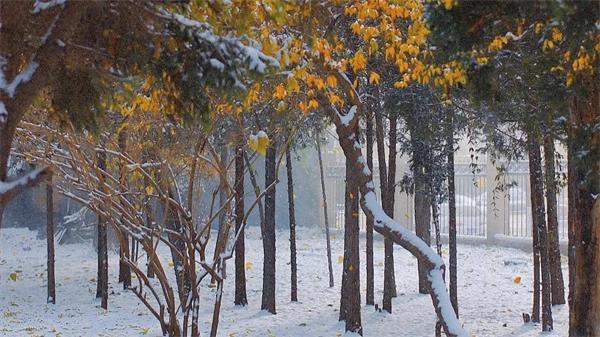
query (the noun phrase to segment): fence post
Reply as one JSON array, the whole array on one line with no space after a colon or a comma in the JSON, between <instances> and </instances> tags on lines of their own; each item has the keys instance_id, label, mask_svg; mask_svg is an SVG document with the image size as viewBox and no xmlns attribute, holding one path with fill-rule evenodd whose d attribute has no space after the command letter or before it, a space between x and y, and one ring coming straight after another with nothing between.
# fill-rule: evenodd
<instances>
[{"instance_id":1,"label":"fence post","mask_svg":"<svg viewBox=\"0 0 600 337\"><path fill-rule=\"evenodd\" d=\"M485 183L487 195L486 206L487 206L486 213L487 241L491 243L494 243L498 241L497 235L504 235L504 229L506 209L504 193L499 191L495 192L496 187L499 185L501 177L498 174L498 170L495 164L488 158L486 165L486 179Z\"/></svg>"}]
</instances>

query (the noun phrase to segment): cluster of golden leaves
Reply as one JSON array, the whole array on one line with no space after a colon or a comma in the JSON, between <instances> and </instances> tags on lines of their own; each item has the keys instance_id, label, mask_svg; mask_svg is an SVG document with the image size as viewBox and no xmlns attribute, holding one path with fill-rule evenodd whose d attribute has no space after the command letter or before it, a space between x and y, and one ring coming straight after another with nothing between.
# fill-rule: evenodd
<instances>
[{"instance_id":1,"label":"cluster of golden leaves","mask_svg":"<svg viewBox=\"0 0 600 337\"><path fill-rule=\"evenodd\" d=\"M561 23L554 18L549 18L544 21L537 21L529 24L530 32L534 35L534 39L540 42L541 51L550 57L556 58L556 65L549 69L554 73L565 76L565 86L570 87L577 79L581 80L592 78L598 70L596 66L598 58L600 54L600 29L588 32L584 41L576 41L577 43L570 43L562 30ZM513 40L518 41L524 35L525 19L520 19L516 21L516 28L515 33L509 32L505 34L496 36L490 42L486 50L473 51L473 55L477 56L477 61L482 64L486 64L489 58L504 48Z\"/></svg>"},{"instance_id":2,"label":"cluster of golden leaves","mask_svg":"<svg viewBox=\"0 0 600 337\"><path fill-rule=\"evenodd\" d=\"M398 68L399 77L394 82L395 88L404 88L414 82L443 88L446 93L450 87L466 82L466 76L461 64L455 61L444 64L433 63L433 54L427 42L429 31L424 16L424 3L418 0L395 2L368 0L351 0L316 4L300 2L296 4L286 4L284 11L287 19L283 25L277 26L278 30L272 30L273 26L262 26L259 35L263 44L263 52L279 58L283 71L272 80L253 85L243 102L243 110L263 100L276 100L278 110L298 110L305 113L318 108L322 97L326 97L330 103L336 106L343 106L348 95L352 96L359 84L358 77L364 78L371 84L379 84L382 76L369 64L383 61ZM356 41L355 38L343 40L327 31L335 18L327 13L339 13L344 15L350 32L360 40L359 46L348 46L343 41ZM341 81L350 82L344 74L352 75L351 90Z\"/></svg>"}]
</instances>

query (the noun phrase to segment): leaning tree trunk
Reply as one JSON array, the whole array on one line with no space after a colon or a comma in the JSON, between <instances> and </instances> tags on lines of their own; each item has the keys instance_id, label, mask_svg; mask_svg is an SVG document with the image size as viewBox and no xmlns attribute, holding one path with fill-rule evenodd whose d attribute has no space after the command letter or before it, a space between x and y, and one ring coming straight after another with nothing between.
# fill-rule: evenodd
<instances>
[{"instance_id":1,"label":"leaning tree trunk","mask_svg":"<svg viewBox=\"0 0 600 337\"><path fill-rule=\"evenodd\" d=\"M455 187L454 154L454 130L453 111L449 110L448 113L447 155L448 173L448 214L449 258L449 285L450 299L455 312L458 317L459 314L457 292L457 236L456 208Z\"/></svg>"},{"instance_id":2,"label":"leaning tree trunk","mask_svg":"<svg viewBox=\"0 0 600 337\"><path fill-rule=\"evenodd\" d=\"M235 225L236 233L239 232L239 236L235 245L235 285L234 304L243 306L247 305L246 281L245 270L245 243L243 223L244 215L244 150L243 144L239 144L236 149L235 168Z\"/></svg>"},{"instance_id":3,"label":"leaning tree trunk","mask_svg":"<svg viewBox=\"0 0 600 337\"><path fill-rule=\"evenodd\" d=\"M557 189L555 165L555 151L554 138L549 134L544 137L544 153L546 184L546 198L547 210L548 232L548 249L551 278L552 296L552 305L565 304L564 288L564 284L561 265L561 259L559 237L557 207Z\"/></svg>"},{"instance_id":4,"label":"leaning tree trunk","mask_svg":"<svg viewBox=\"0 0 600 337\"><path fill-rule=\"evenodd\" d=\"M263 265L263 279L262 300L261 309L266 310L273 314L276 314L276 305L275 292L276 280L275 276L276 269L275 265L276 261L276 244L275 222L276 210L275 206L276 198L276 188L272 187L265 195L265 222L262 235L263 241L264 262ZM268 147L265 159L265 189L276 181L277 172L276 171L276 157L277 145L274 140Z\"/></svg>"},{"instance_id":5,"label":"leaning tree trunk","mask_svg":"<svg viewBox=\"0 0 600 337\"><path fill-rule=\"evenodd\" d=\"M366 220L366 290L366 305L374 305L374 274L373 251L373 217L367 217ZM367 165L369 170L373 171L373 147L374 143L373 134L373 122L371 113L366 113L366 147Z\"/></svg>"},{"instance_id":6,"label":"leaning tree trunk","mask_svg":"<svg viewBox=\"0 0 600 337\"><path fill-rule=\"evenodd\" d=\"M98 214L97 237L98 242L97 245L97 258L98 264L97 283L96 298L101 298L101 307L107 310L108 292L108 253L107 230L107 223L100 214ZM97 157L98 168L101 172L98 174L101 185L105 184L104 183L105 176L102 172L106 170L106 152L98 152Z\"/></svg>"},{"instance_id":7,"label":"leaning tree trunk","mask_svg":"<svg viewBox=\"0 0 600 337\"><path fill-rule=\"evenodd\" d=\"M289 222L290 232L290 256L291 278L291 302L297 302L297 274L296 251L296 225L294 203L294 198L292 168L292 161L289 146L286 149L286 167L287 171L288 205Z\"/></svg>"},{"instance_id":8,"label":"leaning tree trunk","mask_svg":"<svg viewBox=\"0 0 600 337\"><path fill-rule=\"evenodd\" d=\"M548 238L545 217L545 210L543 196L543 175L541 165L541 160L540 145L534 133L530 132L527 137L528 150L529 154L529 162L532 210L532 226L534 237L537 237L537 250L539 254L542 294L541 302L542 306L542 331L550 331L553 329L553 323L551 305L551 287L550 270L548 252Z\"/></svg>"},{"instance_id":9,"label":"leaning tree trunk","mask_svg":"<svg viewBox=\"0 0 600 337\"><path fill-rule=\"evenodd\" d=\"M347 162L346 167L345 217L344 240L344 253L342 283L342 288L340 300L340 320L345 320L345 331L350 332L354 332L362 335L362 331L360 307L360 270L359 265L360 261L359 244L359 190L357 185L353 178L351 165Z\"/></svg>"},{"instance_id":10,"label":"leaning tree trunk","mask_svg":"<svg viewBox=\"0 0 600 337\"><path fill-rule=\"evenodd\" d=\"M323 207L325 226L326 241L327 259L328 263L329 283L329 287L334 287L334 281L332 263L331 245L330 240L330 235L328 217L327 201L326 194L325 182L321 151L320 142L320 137L321 136L317 135L316 140L316 145L318 157L319 165L321 186L323 203Z\"/></svg>"},{"instance_id":11,"label":"leaning tree trunk","mask_svg":"<svg viewBox=\"0 0 600 337\"><path fill-rule=\"evenodd\" d=\"M340 144L353 174L353 178L360 190L362 208L366 215L374 218L374 230L406 249L426 267L428 273L427 284L434 309L446 335L451 337L458 336L468 336L467 332L462 328L452 308L451 302L443 281L444 261L426 243L409 230L396 222L385 214L376 197L371 173L362 154L360 146L356 141L354 131L358 124L359 116L356 112L358 106L354 106L343 120L339 113L333 109L326 109L335 124Z\"/></svg>"},{"instance_id":12,"label":"leaning tree trunk","mask_svg":"<svg viewBox=\"0 0 600 337\"><path fill-rule=\"evenodd\" d=\"M55 258L54 235L54 215L53 198L52 175L50 175L46 187L46 191L47 199L46 197L47 215L47 276L48 280L47 287L47 303L56 304L55 277Z\"/></svg>"},{"instance_id":13,"label":"leaning tree trunk","mask_svg":"<svg viewBox=\"0 0 600 337\"><path fill-rule=\"evenodd\" d=\"M568 158L569 240L569 335L589 337L594 336L600 336L600 204L600 166L600 134L597 130L598 121L600 117L600 86L596 75L594 81L586 89L585 95L573 96L570 102L570 116L568 134L569 139Z\"/></svg>"}]
</instances>

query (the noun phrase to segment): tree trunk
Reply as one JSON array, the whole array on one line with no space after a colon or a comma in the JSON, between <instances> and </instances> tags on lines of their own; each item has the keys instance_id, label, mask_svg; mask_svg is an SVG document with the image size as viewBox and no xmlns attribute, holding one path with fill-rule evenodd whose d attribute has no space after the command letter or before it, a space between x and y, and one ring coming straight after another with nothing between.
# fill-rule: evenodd
<instances>
[{"instance_id":1,"label":"tree trunk","mask_svg":"<svg viewBox=\"0 0 600 337\"><path fill-rule=\"evenodd\" d=\"M381 199L384 203L384 210L390 218L394 218L395 194L396 184L395 180L396 176L396 158L397 152L396 148L397 138L397 115L396 111L389 111L389 133L388 138L389 142L388 153L388 164L386 188L386 199ZM395 270L393 248L393 242L389 239L385 238L384 241L384 246L385 256L384 260L385 268L388 272L388 277L384 279L384 291L385 293L386 285L385 281L387 278L387 288L392 298L397 296L395 277ZM387 311L391 313L392 309L391 302Z\"/></svg>"},{"instance_id":2,"label":"tree trunk","mask_svg":"<svg viewBox=\"0 0 600 337\"><path fill-rule=\"evenodd\" d=\"M373 250L373 217L368 216L366 219L366 305L374 305L374 273ZM374 143L373 134L373 122L371 114L366 114L366 147L367 165L369 170L373 171L373 147Z\"/></svg>"},{"instance_id":3,"label":"tree trunk","mask_svg":"<svg viewBox=\"0 0 600 337\"><path fill-rule=\"evenodd\" d=\"M449 205L448 214L449 224L448 222L449 234L449 287L450 299L457 317L459 316L457 290L457 236L455 185L454 156L454 128L453 113L450 109L448 113L447 156L448 160L448 204Z\"/></svg>"},{"instance_id":4,"label":"tree trunk","mask_svg":"<svg viewBox=\"0 0 600 337\"><path fill-rule=\"evenodd\" d=\"M340 320L345 320L345 331L350 332L355 332L362 335L361 317L360 308L360 277L359 228L359 192L358 187L353 178L351 165L347 161L346 166L345 220L344 241L344 257L343 266L342 289L340 301Z\"/></svg>"},{"instance_id":5,"label":"tree trunk","mask_svg":"<svg viewBox=\"0 0 600 337\"><path fill-rule=\"evenodd\" d=\"M101 298L101 307L107 310L108 292L108 254L107 231L107 225L102 216L98 213L98 223L97 232L98 236L97 253L98 266L97 285L96 298ZM106 152L98 152L97 156L98 168L103 171L106 170ZM102 184L104 179L104 175L100 172L99 177Z\"/></svg>"},{"instance_id":6,"label":"tree trunk","mask_svg":"<svg viewBox=\"0 0 600 337\"><path fill-rule=\"evenodd\" d=\"M531 131L527 138L529 157L529 161L532 210L532 218L533 220L532 227L534 234L537 238L540 266L542 293L542 331L551 331L553 328L553 323L551 305L551 286L550 269L548 253L548 237L545 219L545 210L543 196L543 177L541 160L540 145L535 135Z\"/></svg>"},{"instance_id":7,"label":"tree trunk","mask_svg":"<svg viewBox=\"0 0 600 337\"><path fill-rule=\"evenodd\" d=\"M380 113L375 113L377 147L379 163L381 200L382 206L387 215L388 207L388 175L385 154L384 132L383 121ZM384 287L382 308L391 314L392 310L392 299L396 294L394 274L393 253L393 246L391 246L388 238L384 238Z\"/></svg>"},{"instance_id":8,"label":"tree trunk","mask_svg":"<svg viewBox=\"0 0 600 337\"><path fill-rule=\"evenodd\" d=\"M238 239L235 245L235 285L234 304L243 306L247 305L246 281L245 270L245 246L244 229L242 229L245 210L244 201L244 149L243 144L239 144L236 149L235 168L235 203L236 219L235 225L236 233L240 231Z\"/></svg>"},{"instance_id":9,"label":"tree trunk","mask_svg":"<svg viewBox=\"0 0 600 337\"><path fill-rule=\"evenodd\" d=\"M55 279L55 258L54 235L54 215L53 198L52 175L50 175L46 187L46 191L47 199L46 197L47 215L47 276L48 280L47 287L47 303L56 304Z\"/></svg>"},{"instance_id":10,"label":"tree trunk","mask_svg":"<svg viewBox=\"0 0 600 337\"><path fill-rule=\"evenodd\" d=\"M276 210L276 188L272 187L265 195L265 222L262 235L263 241L264 262L263 267L263 285L261 309L266 310L273 314L276 314L276 307L275 292L276 280L275 276L276 268L276 226L275 222ZM277 172L276 171L276 159L277 145L274 140L268 147L265 159L265 189L276 181Z\"/></svg>"},{"instance_id":11,"label":"tree trunk","mask_svg":"<svg viewBox=\"0 0 600 337\"><path fill-rule=\"evenodd\" d=\"M220 255L229 234L229 228L227 222L226 212L222 211L218 217L219 228L218 230L216 243L214 249L213 259L215 260L220 259L219 255ZM226 190L226 183L220 175L219 178L219 209L223 208L228 198ZM228 167L228 149L223 145L220 151L220 160L224 167ZM222 273L224 279L226 276L226 260L221 260L222 266L220 263L218 268ZM213 275L211 278L211 284L215 284L216 280ZM225 172L223 176L227 177L227 172Z\"/></svg>"},{"instance_id":12,"label":"tree trunk","mask_svg":"<svg viewBox=\"0 0 600 337\"><path fill-rule=\"evenodd\" d=\"M555 149L553 137L548 133L544 138L544 155L545 165L546 187L547 220L548 222L548 247L552 292L552 305L565 304L564 288L564 284L561 265L561 259L559 237L557 207L557 190L555 164Z\"/></svg>"},{"instance_id":13,"label":"tree trunk","mask_svg":"<svg viewBox=\"0 0 600 337\"><path fill-rule=\"evenodd\" d=\"M334 287L334 281L332 263L331 250L330 235L328 219L327 201L326 194L324 174L320 144L320 137L321 136L317 135L316 140L316 145L318 157L319 164L321 185L323 204L324 219L325 223L326 244L329 278L329 287Z\"/></svg>"},{"instance_id":14,"label":"tree trunk","mask_svg":"<svg viewBox=\"0 0 600 337\"><path fill-rule=\"evenodd\" d=\"M119 276L118 281L123 283L123 289L128 289L131 285L131 272L130 267L125 260L130 258L129 253L129 239L127 233L123 231L121 234L122 238L120 241L120 249L119 272ZM127 132L125 128L119 132L118 137L118 142L119 150L122 154L126 152L127 144ZM125 163L121 160L120 166L120 170L119 181L121 189L126 190L126 170Z\"/></svg>"},{"instance_id":15,"label":"tree trunk","mask_svg":"<svg viewBox=\"0 0 600 337\"><path fill-rule=\"evenodd\" d=\"M600 135L596 128L600 115L600 86L596 75L593 82L586 90L587 100L584 95L573 96L570 105L570 117L568 133L569 140L568 157L569 235L569 335L589 337L600 336L600 203L600 182Z\"/></svg>"},{"instance_id":16,"label":"tree trunk","mask_svg":"<svg viewBox=\"0 0 600 337\"><path fill-rule=\"evenodd\" d=\"M427 245L431 245L431 230L430 226L431 218L431 211L430 207L431 203L430 198L428 184L426 180L425 168L419 164L419 160L413 159L414 179L414 197L415 219L415 231L417 236L424 241ZM419 293L424 294L428 294L429 290L427 278L428 269L424 261L418 260L419 288ZM413 156L420 156L423 154L417 153Z\"/></svg>"},{"instance_id":17,"label":"tree trunk","mask_svg":"<svg viewBox=\"0 0 600 337\"><path fill-rule=\"evenodd\" d=\"M292 161L289 146L286 149L286 162L288 191L288 208L290 232L290 252L291 274L291 302L297 302L297 274L296 251L296 225L294 203L293 178L292 173Z\"/></svg>"}]
</instances>

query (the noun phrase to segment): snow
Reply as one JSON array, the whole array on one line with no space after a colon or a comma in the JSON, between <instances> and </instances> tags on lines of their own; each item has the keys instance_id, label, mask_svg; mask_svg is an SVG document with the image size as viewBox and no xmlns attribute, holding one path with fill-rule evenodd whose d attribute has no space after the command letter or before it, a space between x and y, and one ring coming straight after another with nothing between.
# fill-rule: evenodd
<instances>
[{"instance_id":1,"label":"snow","mask_svg":"<svg viewBox=\"0 0 600 337\"><path fill-rule=\"evenodd\" d=\"M15 77L11 83L5 83L3 75L0 78L0 87L9 97L13 98L17 89L20 84L28 82L31 78L37 69L39 64L35 62L30 62L24 70L15 76Z\"/></svg>"},{"instance_id":2,"label":"snow","mask_svg":"<svg viewBox=\"0 0 600 337\"><path fill-rule=\"evenodd\" d=\"M66 1L67 0L50 0L44 1L36 0L33 6L32 14L33 13L35 14L40 12L54 7L59 5L63 5Z\"/></svg>"},{"instance_id":3,"label":"snow","mask_svg":"<svg viewBox=\"0 0 600 337\"><path fill-rule=\"evenodd\" d=\"M0 123L2 124L6 123L6 122L8 118L8 113L5 106L4 102L0 101Z\"/></svg>"},{"instance_id":4,"label":"snow","mask_svg":"<svg viewBox=\"0 0 600 337\"><path fill-rule=\"evenodd\" d=\"M47 169L46 167L44 167L33 170L25 175L13 181L7 182L0 181L0 195L5 193L19 186L23 186L29 183L29 181L36 179L41 172Z\"/></svg>"},{"instance_id":5,"label":"snow","mask_svg":"<svg viewBox=\"0 0 600 337\"><path fill-rule=\"evenodd\" d=\"M348 126L354 117L357 110L357 106L355 105L353 105L349 110L347 114L345 115L340 115L340 119L342 124L346 126Z\"/></svg>"},{"instance_id":6,"label":"snow","mask_svg":"<svg viewBox=\"0 0 600 337\"><path fill-rule=\"evenodd\" d=\"M268 138L268 136L265 131L261 130L257 132L256 136L259 138Z\"/></svg>"},{"instance_id":7,"label":"snow","mask_svg":"<svg viewBox=\"0 0 600 337\"><path fill-rule=\"evenodd\" d=\"M365 200L365 206L373 213L374 221L374 226L379 227L386 227L393 231L397 232L407 241L408 241L423 253L428 259L430 261L439 267L443 264L442 259L436 254L434 250L430 247L413 232L402 226L397 223L384 212L376 198L376 194L372 191L365 194L364 198Z\"/></svg>"},{"instance_id":8,"label":"snow","mask_svg":"<svg viewBox=\"0 0 600 337\"><path fill-rule=\"evenodd\" d=\"M211 58L209 61L212 67L222 72L223 71L225 70L225 65L220 61L214 58Z\"/></svg>"},{"instance_id":9,"label":"snow","mask_svg":"<svg viewBox=\"0 0 600 337\"><path fill-rule=\"evenodd\" d=\"M248 69L262 74L266 71L268 67L279 67L279 62L274 58L263 53L255 47L244 44L239 38L230 36L220 36L213 33L211 26L207 23L189 19L179 14L172 13L162 8L161 13L166 16L172 18L180 24L186 27L192 28L196 37L213 45L227 61L227 63L245 63ZM207 61L214 67L224 72L225 64L220 60L212 58ZM232 77L238 80L235 73L231 73ZM215 60L221 64L218 66ZM240 81L239 85L243 86Z\"/></svg>"},{"instance_id":10,"label":"snow","mask_svg":"<svg viewBox=\"0 0 600 337\"><path fill-rule=\"evenodd\" d=\"M0 336L14 337L27 335L64 336L162 336L157 322L132 292L123 290L117 282L118 252L114 251L109 254L109 310L105 312L95 298L97 257L91 243L62 245L56 246L56 305L46 304L46 251L45 240L36 239L36 233L26 229L2 228L0 234ZM290 278L288 231L277 231L277 315L272 315L260 310L262 275L262 253L259 227L251 227L246 230L246 260L254 265L246 271L249 306L245 307L233 306L234 282L234 264L232 259L227 265L229 278L225 281L221 317L218 336L254 337L263 336L293 337L314 336L342 336L345 324L338 321L342 264L334 262L335 288L329 288L324 235L321 230L297 227L298 261L298 303L289 302ZM476 337L518 336L524 337L543 336L559 337L568 335L568 308L564 306L553 306L554 332L542 334L540 325L522 322L522 313L531 311L532 272L531 254L508 248L463 245L458 244L458 298L462 324ZM417 293L417 260L401 247L394 245L398 297L393 299L393 313L378 312L371 306L364 305L365 273L364 252L360 254L362 319L365 337L398 335L416 337L429 337L434 335L436 316L431 306L431 297ZM203 283L200 290L200 306L199 321L203 337L209 334L212 305L218 290ZM376 235L374 244L375 286L375 300L381 305L383 282L383 242L380 235ZM335 258L343 254L343 232L332 230L332 253ZM526 265L503 265L506 259L527 261ZM18 272L17 282L10 280L8 274ZM165 261L169 259L167 249L160 253ZM522 281L518 284L513 281L514 276L522 276ZM564 279L568 282L568 272L564 268ZM364 249L364 236L361 236L361 250ZM444 246L443 255L447 260L447 251ZM171 269L168 277L173 277Z\"/></svg>"}]
</instances>

